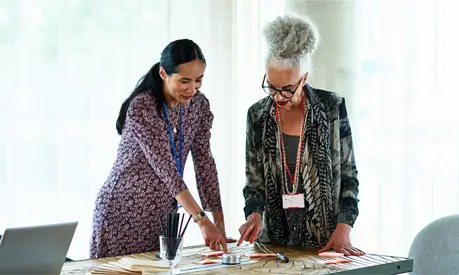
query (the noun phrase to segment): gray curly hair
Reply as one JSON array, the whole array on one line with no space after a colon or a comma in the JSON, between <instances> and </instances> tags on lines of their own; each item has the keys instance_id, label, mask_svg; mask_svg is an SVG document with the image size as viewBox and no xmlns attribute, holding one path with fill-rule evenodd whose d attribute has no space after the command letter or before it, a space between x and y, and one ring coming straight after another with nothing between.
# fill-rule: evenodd
<instances>
[{"instance_id":1,"label":"gray curly hair","mask_svg":"<svg viewBox=\"0 0 459 275\"><path fill-rule=\"evenodd\" d=\"M303 18L292 15L278 16L275 20L268 23L265 27L263 33L266 39L268 50L266 58L266 67L285 68L299 68L302 74L307 72L310 68L309 58L316 48L318 44L319 37L317 29L308 17Z\"/></svg>"}]
</instances>

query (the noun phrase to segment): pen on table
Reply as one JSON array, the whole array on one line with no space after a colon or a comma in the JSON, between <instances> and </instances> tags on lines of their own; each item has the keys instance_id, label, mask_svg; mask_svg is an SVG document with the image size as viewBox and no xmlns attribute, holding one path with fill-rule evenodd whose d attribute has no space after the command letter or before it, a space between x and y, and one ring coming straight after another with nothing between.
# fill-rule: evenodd
<instances>
[{"instance_id":1,"label":"pen on table","mask_svg":"<svg viewBox=\"0 0 459 275\"><path fill-rule=\"evenodd\" d=\"M255 243L260 250L265 253L270 253L275 254L264 246L261 242L257 241ZM282 253L277 253L276 256L279 260L285 263L287 263L289 262L289 258L287 257Z\"/></svg>"},{"instance_id":2,"label":"pen on table","mask_svg":"<svg viewBox=\"0 0 459 275\"><path fill-rule=\"evenodd\" d=\"M289 262L289 258L284 255L281 253L277 253L276 256L277 254L277 258L281 260L282 262L287 263Z\"/></svg>"}]
</instances>

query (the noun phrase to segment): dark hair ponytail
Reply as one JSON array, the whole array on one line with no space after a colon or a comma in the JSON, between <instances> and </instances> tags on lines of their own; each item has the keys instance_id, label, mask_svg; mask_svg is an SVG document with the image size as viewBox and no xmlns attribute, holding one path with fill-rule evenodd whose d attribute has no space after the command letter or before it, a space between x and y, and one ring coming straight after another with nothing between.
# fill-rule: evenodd
<instances>
[{"instance_id":1,"label":"dark hair ponytail","mask_svg":"<svg viewBox=\"0 0 459 275\"><path fill-rule=\"evenodd\" d=\"M164 102L165 102L165 97L163 91L163 81L159 74L160 66L163 67L167 75L170 75L178 72L178 65L189 62L197 59L206 62L203 54L199 46L191 40L187 39L180 39L172 42L168 44L161 54L161 60L157 63L139 80L135 89L126 100L122 104L116 124L116 128L119 135L121 135L126 119L127 111L132 100L141 93L146 92L153 96L154 96L158 113L161 115Z\"/></svg>"},{"instance_id":2,"label":"dark hair ponytail","mask_svg":"<svg viewBox=\"0 0 459 275\"><path fill-rule=\"evenodd\" d=\"M150 93L154 97L158 107L158 111L162 106L165 99L163 92L163 83L161 78L159 74L160 63L158 62L139 80L135 89L130 95L123 103L120 109L119 115L116 124L116 128L119 135L121 136L124 125L126 119L127 111L132 100L138 95L144 92Z\"/></svg>"}]
</instances>

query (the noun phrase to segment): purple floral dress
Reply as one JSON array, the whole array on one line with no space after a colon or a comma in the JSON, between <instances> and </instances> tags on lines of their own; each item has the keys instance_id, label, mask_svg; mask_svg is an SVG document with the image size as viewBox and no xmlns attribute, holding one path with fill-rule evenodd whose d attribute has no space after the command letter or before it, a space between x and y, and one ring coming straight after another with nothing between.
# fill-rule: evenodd
<instances>
[{"instance_id":1,"label":"purple floral dress","mask_svg":"<svg viewBox=\"0 0 459 275\"><path fill-rule=\"evenodd\" d=\"M161 216L164 225L167 213L172 211L177 207L174 197L188 188L178 172L171 148L167 123L164 118L159 117L154 97L146 93L136 96L129 106L116 160L108 179L101 188L97 196L93 218L90 248L90 258L97 258L124 255L159 250L160 227L158 217ZM182 106L183 155L182 162L184 167L187 158L188 152L191 151L195 168L196 181L202 205L205 211L221 211L221 201L216 166L210 150L210 131L213 119L208 100L201 92L197 92L189 104ZM178 121L179 107L173 108L169 107L168 111L170 120L173 125ZM177 152L179 152L179 130L174 138Z\"/></svg>"}]
</instances>

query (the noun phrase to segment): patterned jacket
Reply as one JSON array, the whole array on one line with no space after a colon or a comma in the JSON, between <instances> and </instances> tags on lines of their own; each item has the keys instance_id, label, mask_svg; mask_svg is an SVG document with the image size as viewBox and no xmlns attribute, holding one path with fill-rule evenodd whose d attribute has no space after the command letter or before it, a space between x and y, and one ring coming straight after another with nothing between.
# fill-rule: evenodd
<instances>
[{"instance_id":1,"label":"patterned jacket","mask_svg":"<svg viewBox=\"0 0 459 275\"><path fill-rule=\"evenodd\" d=\"M302 223L294 230L301 231L299 246L319 247L325 244L338 223L345 223L353 226L359 212L358 207L358 181L350 126L347 114L345 99L334 93L313 88L306 84L304 89L308 103L308 111L306 119L304 134L308 154L303 154L300 168L301 182L304 188L306 215ZM255 211L260 212L263 217L262 230L259 237L259 241L286 244L291 244L290 236L293 229L287 226L286 212L282 206L283 186L281 176L282 165L279 149L274 103L270 97L265 97L249 108L247 116L246 161L246 184L243 190L245 201L245 206L244 210L246 217Z\"/></svg>"}]
</instances>

